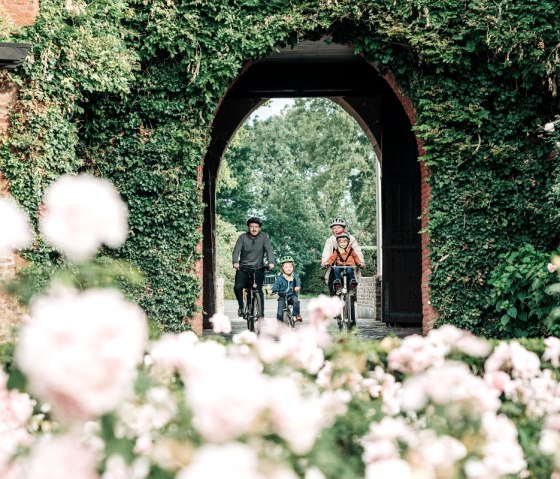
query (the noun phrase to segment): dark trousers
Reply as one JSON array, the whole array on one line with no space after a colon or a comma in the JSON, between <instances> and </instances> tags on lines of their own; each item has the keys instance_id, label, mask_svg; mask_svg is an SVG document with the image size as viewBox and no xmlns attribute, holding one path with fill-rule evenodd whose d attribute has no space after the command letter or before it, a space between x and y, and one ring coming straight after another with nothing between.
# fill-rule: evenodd
<instances>
[{"instance_id":1,"label":"dark trousers","mask_svg":"<svg viewBox=\"0 0 560 479\"><path fill-rule=\"evenodd\" d=\"M234 284L234 290L235 296L238 302L239 309L243 309L243 289L252 287L250 280L251 274L241 270L237 270L236 272ZM261 307L259 317L264 317L264 294L262 289L264 280L264 271L263 269L255 271L255 280L259 294Z\"/></svg>"},{"instance_id":2,"label":"dark trousers","mask_svg":"<svg viewBox=\"0 0 560 479\"><path fill-rule=\"evenodd\" d=\"M349 286L351 281L355 279L354 269L351 267L347 267L346 270L348 285ZM341 281L342 279L342 269L338 268L333 268L332 271L335 280L337 280Z\"/></svg>"},{"instance_id":3,"label":"dark trousers","mask_svg":"<svg viewBox=\"0 0 560 479\"><path fill-rule=\"evenodd\" d=\"M300 314L300 302L298 296L295 294L290 294L288 297L288 303L293 305L293 313L294 317L299 316ZM285 296L281 296L278 298L277 315L277 320L283 321L283 313L286 299Z\"/></svg>"}]
</instances>

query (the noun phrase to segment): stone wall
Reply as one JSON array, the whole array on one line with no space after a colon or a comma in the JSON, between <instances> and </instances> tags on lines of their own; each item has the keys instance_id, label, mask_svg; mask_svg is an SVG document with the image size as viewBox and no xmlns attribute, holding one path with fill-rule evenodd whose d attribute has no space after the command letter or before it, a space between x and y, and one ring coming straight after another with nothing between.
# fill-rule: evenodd
<instances>
[{"instance_id":1,"label":"stone wall","mask_svg":"<svg viewBox=\"0 0 560 479\"><path fill-rule=\"evenodd\" d=\"M372 277L362 277L359 283L356 306L356 313L359 318L375 319L376 320L381 321L381 276L374 276Z\"/></svg>"}]
</instances>

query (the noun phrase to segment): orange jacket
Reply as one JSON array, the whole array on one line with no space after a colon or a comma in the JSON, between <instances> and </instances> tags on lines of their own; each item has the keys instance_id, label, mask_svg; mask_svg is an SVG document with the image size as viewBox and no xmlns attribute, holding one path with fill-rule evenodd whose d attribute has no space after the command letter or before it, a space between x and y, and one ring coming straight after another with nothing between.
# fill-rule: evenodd
<instances>
[{"instance_id":1,"label":"orange jacket","mask_svg":"<svg viewBox=\"0 0 560 479\"><path fill-rule=\"evenodd\" d=\"M331 265L342 266L353 266L360 265L361 261L358 256L352 248L348 247L344 253L340 253L336 249L326 262Z\"/></svg>"}]
</instances>

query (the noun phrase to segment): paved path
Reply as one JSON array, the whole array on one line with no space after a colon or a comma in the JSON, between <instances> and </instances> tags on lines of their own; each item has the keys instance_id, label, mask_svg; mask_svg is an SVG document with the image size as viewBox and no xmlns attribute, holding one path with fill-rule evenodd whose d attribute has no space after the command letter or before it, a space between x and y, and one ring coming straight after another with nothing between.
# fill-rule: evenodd
<instances>
[{"instance_id":1,"label":"paved path","mask_svg":"<svg viewBox=\"0 0 560 479\"><path fill-rule=\"evenodd\" d=\"M374 340L381 339L388 335L393 335L399 337L404 337L413 334L422 334L421 327L407 327L403 326L393 327L388 327L385 323L370 319L357 318L357 329L358 337L367 340ZM274 335L276 331L276 315L277 299L267 299L265 302L265 323L262 328L263 335ZM237 305L236 301L226 300L224 306L224 313L232 319L232 334L222 336L230 337L246 329L246 323L244 319L237 317ZM303 318L303 326L305 326L307 317L307 309L309 300L301 299L301 311ZM204 330L204 336L209 336L213 335L212 330Z\"/></svg>"}]
</instances>

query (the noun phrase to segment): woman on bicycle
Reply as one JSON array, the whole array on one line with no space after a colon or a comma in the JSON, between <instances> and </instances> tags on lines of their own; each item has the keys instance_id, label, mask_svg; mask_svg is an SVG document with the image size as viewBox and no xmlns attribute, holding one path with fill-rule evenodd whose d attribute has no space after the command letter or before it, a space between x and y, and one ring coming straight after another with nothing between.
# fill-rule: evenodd
<instances>
[{"instance_id":1,"label":"woman on bicycle","mask_svg":"<svg viewBox=\"0 0 560 479\"><path fill-rule=\"evenodd\" d=\"M349 245L357 255L361 263L365 263L363 254L360 246L354 236L346 232L347 222L342 218L334 218L329 222L329 227L331 230L331 236L329 236L325 242L322 254L321 264L324 268L328 266L327 262L329 258L338 247L337 239L337 235L344 233L348 234L349 240ZM325 280L329 287L329 291L331 296L336 294L333 287L334 276L334 272L329 269L326 274Z\"/></svg>"},{"instance_id":2,"label":"woman on bicycle","mask_svg":"<svg viewBox=\"0 0 560 479\"><path fill-rule=\"evenodd\" d=\"M271 271L274 267L275 258L268 235L265 233L261 232L262 223L259 217L253 216L247 220L248 231L240 235L235 245L232 255L232 260L233 266L236 270L234 286L234 291L238 304L238 315L243 317L243 289L248 287L251 271L254 271L255 279L261 301L261 309L259 317L264 317L264 294L262 288L264 280L264 261L266 256L268 263L268 267Z\"/></svg>"},{"instance_id":3,"label":"woman on bicycle","mask_svg":"<svg viewBox=\"0 0 560 479\"><path fill-rule=\"evenodd\" d=\"M346 273L349 280L349 285L351 289L355 289L357 285L354 272L354 266L358 266L362 268L365 266L363 262L354 250L350 245L350 239L348 233L344 232L336 236L337 244L337 248L328 259L326 263L331 266L346 267ZM333 272L334 274L333 288L335 291L341 287L341 272L340 268L334 268Z\"/></svg>"},{"instance_id":4,"label":"woman on bicycle","mask_svg":"<svg viewBox=\"0 0 560 479\"><path fill-rule=\"evenodd\" d=\"M281 273L276 278L276 280L272 287L271 292L279 294L278 300L277 317L278 321L283 321L283 313L286 300L293 305L293 313L297 322L302 322L302 318L300 312L300 304L298 294L301 289L301 281L299 275L294 272L295 262L291 256L283 256L280 260Z\"/></svg>"}]
</instances>

